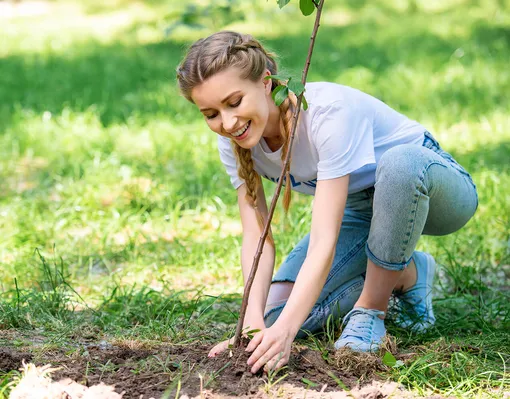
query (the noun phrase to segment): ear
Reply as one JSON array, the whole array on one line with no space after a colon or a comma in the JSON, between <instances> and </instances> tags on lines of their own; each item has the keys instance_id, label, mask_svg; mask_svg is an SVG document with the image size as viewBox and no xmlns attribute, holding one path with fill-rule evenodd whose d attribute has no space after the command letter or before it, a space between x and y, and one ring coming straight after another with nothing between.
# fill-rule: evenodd
<instances>
[{"instance_id":1,"label":"ear","mask_svg":"<svg viewBox=\"0 0 510 399\"><path fill-rule=\"evenodd\" d=\"M272 83L272 79L266 79L266 77L271 75L271 73L267 68L262 77L265 88L266 94L270 94L271 93Z\"/></svg>"}]
</instances>

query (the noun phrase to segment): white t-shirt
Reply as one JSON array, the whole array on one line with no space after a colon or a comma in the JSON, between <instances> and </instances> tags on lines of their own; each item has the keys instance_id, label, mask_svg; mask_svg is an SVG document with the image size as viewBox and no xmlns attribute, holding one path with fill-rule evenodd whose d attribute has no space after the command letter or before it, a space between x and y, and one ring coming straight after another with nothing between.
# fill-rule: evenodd
<instances>
[{"instance_id":1,"label":"white t-shirt","mask_svg":"<svg viewBox=\"0 0 510 399\"><path fill-rule=\"evenodd\" d=\"M314 195L317 181L341 177L350 174L349 193L354 193L375 185L376 166L383 153L394 146L402 144L414 144L421 145L424 139L425 127L394 110L379 100L361 91L334 83L319 82L306 84L305 96L309 106L306 112L301 110L292 151L292 157L290 170L292 189L307 194ZM259 143L251 149L255 170L263 177L276 182L282 170L281 149L272 153L263 138ZM231 147L230 139L218 135L219 154L235 189L244 183L238 176L235 156Z\"/></svg>"}]
</instances>

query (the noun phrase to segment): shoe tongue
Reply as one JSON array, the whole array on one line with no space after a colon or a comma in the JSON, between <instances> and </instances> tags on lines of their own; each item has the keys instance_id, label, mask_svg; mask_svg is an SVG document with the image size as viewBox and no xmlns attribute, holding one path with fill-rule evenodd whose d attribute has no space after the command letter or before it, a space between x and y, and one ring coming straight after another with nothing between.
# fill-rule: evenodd
<instances>
[{"instance_id":1,"label":"shoe tongue","mask_svg":"<svg viewBox=\"0 0 510 399\"><path fill-rule=\"evenodd\" d=\"M374 309L368 309L360 307L354 307L344 318L343 324L344 322L344 324L348 322L348 321L353 315L358 314L362 314L368 316L372 316L376 317L385 315L385 312L383 311L378 310Z\"/></svg>"}]
</instances>

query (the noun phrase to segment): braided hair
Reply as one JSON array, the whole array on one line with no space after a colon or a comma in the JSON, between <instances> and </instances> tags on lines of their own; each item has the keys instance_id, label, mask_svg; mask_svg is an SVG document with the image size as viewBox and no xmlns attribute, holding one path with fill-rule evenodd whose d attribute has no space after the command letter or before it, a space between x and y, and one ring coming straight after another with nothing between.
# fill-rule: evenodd
<instances>
[{"instance_id":1,"label":"braided hair","mask_svg":"<svg viewBox=\"0 0 510 399\"><path fill-rule=\"evenodd\" d=\"M177 69L177 78L180 90L183 96L192 103L191 90L213 75L230 67L236 67L243 72L241 78L256 81L261 78L266 69L273 75L277 75L277 65L275 61L275 55L265 50L259 42L251 36L230 31L221 31L203 39L199 39L190 47L186 56ZM254 168L251 150L242 148L234 140L230 140L237 160L239 178L244 180L246 187L246 199L256 211L259 224L263 228L263 218L257 206L257 195L261 182L261 178ZM280 113L280 132L284 140L281 153L282 165L287 155L292 122L292 117L297 101L293 95L286 98L279 107ZM291 198L290 169L290 162L285 172L286 184L283 202L285 212L288 212ZM276 79L272 79L272 91L283 82Z\"/></svg>"}]
</instances>

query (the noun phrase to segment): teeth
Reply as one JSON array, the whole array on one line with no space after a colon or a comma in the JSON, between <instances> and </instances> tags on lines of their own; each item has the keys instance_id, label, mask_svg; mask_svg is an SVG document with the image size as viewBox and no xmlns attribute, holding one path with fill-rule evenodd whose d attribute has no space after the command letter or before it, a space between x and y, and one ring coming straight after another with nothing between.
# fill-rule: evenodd
<instances>
[{"instance_id":1,"label":"teeth","mask_svg":"<svg viewBox=\"0 0 510 399\"><path fill-rule=\"evenodd\" d=\"M234 137L238 137L243 134L245 133L245 132L248 128L251 122L250 120L244 127L236 132L231 134Z\"/></svg>"}]
</instances>

